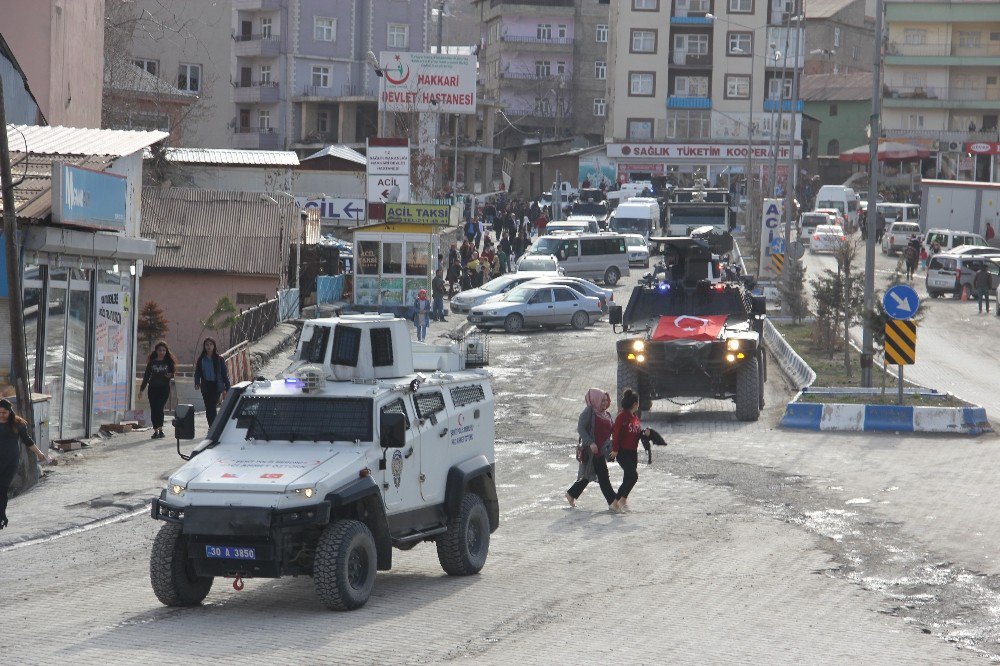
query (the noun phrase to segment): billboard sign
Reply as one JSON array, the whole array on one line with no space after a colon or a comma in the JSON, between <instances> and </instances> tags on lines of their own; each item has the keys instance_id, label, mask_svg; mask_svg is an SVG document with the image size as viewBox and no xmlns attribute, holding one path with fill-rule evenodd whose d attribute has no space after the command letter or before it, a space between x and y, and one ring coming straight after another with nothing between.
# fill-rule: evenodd
<instances>
[{"instance_id":1,"label":"billboard sign","mask_svg":"<svg viewBox=\"0 0 1000 666\"><path fill-rule=\"evenodd\" d=\"M396 112L434 112L454 114L474 114L476 105L476 57L472 55L456 55L429 53L391 52L381 52L379 61L384 74L379 95L379 109Z\"/></svg>"},{"instance_id":2,"label":"billboard sign","mask_svg":"<svg viewBox=\"0 0 1000 666\"><path fill-rule=\"evenodd\" d=\"M771 260L771 254L783 254L784 245L782 225L783 213L783 199L764 199L761 229L759 275L760 279L777 278L778 270Z\"/></svg>"},{"instance_id":3,"label":"billboard sign","mask_svg":"<svg viewBox=\"0 0 1000 666\"><path fill-rule=\"evenodd\" d=\"M364 199L320 197L310 197L296 196L296 205L301 209L307 211L315 210L321 220L328 219L361 222L365 221L365 203Z\"/></svg>"},{"instance_id":4,"label":"billboard sign","mask_svg":"<svg viewBox=\"0 0 1000 666\"><path fill-rule=\"evenodd\" d=\"M450 206L445 204L410 204L386 203L386 222L390 224L404 223L411 224L421 224L446 225L450 224Z\"/></svg>"},{"instance_id":5,"label":"billboard sign","mask_svg":"<svg viewBox=\"0 0 1000 666\"><path fill-rule=\"evenodd\" d=\"M388 138L369 138L367 144L367 185L368 219L384 219L384 209L381 205L385 203L408 202L410 198L410 149L408 139Z\"/></svg>"},{"instance_id":6,"label":"billboard sign","mask_svg":"<svg viewBox=\"0 0 1000 666\"><path fill-rule=\"evenodd\" d=\"M748 150L746 143L733 144L677 143L609 143L607 147L608 157L615 158L640 159L718 159L727 160L746 159ZM763 144L754 144L752 157L756 159L772 157L772 152L770 146ZM788 144L780 144L779 149L779 158L788 159ZM802 145L795 145L795 159L802 159Z\"/></svg>"},{"instance_id":7,"label":"billboard sign","mask_svg":"<svg viewBox=\"0 0 1000 666\"><path fill-rule=\"evenodd\" d=\"M52 221L57 224L93 229L124 232L126 223L127 180L125 176L103 172L57 162L52 162Z\"/></svg>"}]
</instances>

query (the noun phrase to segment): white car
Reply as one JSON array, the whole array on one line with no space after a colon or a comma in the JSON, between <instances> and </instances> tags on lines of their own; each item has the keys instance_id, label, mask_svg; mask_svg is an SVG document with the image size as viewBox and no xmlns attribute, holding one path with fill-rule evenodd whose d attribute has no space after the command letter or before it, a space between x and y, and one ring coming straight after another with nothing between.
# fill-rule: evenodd
<instances>
[{"instance_id":1,"label":"white car","mask_svg":"<svg viewBox=\"0 0 1000 666\"><path fill-rule=\"evenodd\" d=\"M563 268L559 265L559 261L554 255L526 254L517 262L514 268L514 272L518 274L525 273L547 273L557 275L565 274Z\"/></svg>"},{"instance_id":2,"label":"white car","mask_svg":"<svg viewBox=\"0 0 1000 666\"><path fill-rule=\"evenodd\" d=\"M650 252L648 244L644 235L638 234L621 234L625 239L627 250L629 264L641 266L648 268L650 264Z\"/></svg>"},{"instance_id":3,"label":"white car","mask_svg":"<svg viewBox=\"0 0 1000 666\"><path fill-rule=\"evenodd\" d=\"M582 278L566 276L553 277L535 278L522 286L529 287L541 284L547 284L553 286L566 286L585 296L598 298L602 312L606 313L609 307L614 301L614 294L613 290L601 287L588 280Z\"/></svg>"},{"instance_id":4,"label":"white car","mask_svg":"<svg viewBox=\"0 0 1000 666\"><path fill-rule=\"evenodd\" d=\"M846 241L846 236L842 227L835 225L821 225L816 227L814 232L811 237L809 247L810 253L827 252L834 252L840 244Z\"/></svg>"},{"instance_id":5,"label":"white car","mask_svg":"<svg viewBox=\"0 0 1000 666\"><path fill-rule=\"evenodd\" d=\"M490 280L480 287L463 291L453 296L448 304L450 312L458 314L467 314L474 307L493 297L501 296L522 283L541 277L559 277L559 273L553 270L537 272L527 271L503 275Z\"/></svg>"},{"instance_id":6,"label":"white car","mask_svg":"<svg viewBox=\"0 0 1000 666\"><path fill-rule=\"evenodd\" d=\"M585 296L571 288L557 285L532 283L515 288L497 300L487 302L475 307L468 315L468 321L482 330L502 327L507 333L519 333L526 327L545 327L570 326L580 331L598 320L603 313L597 298Z\"/></svg>"}]
</instances>

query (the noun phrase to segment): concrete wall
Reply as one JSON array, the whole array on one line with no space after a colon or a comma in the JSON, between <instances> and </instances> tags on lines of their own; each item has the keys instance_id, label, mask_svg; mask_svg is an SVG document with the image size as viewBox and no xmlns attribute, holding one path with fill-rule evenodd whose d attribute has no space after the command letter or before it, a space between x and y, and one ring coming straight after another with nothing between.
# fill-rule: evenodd
<instances>
[{"instance_id":1,"label":"concrete wall","mask_svg":"<svg viewBox=\"0 0 1000 666\"><path fill-rule=\"evenodd\" d=\"M831 140L838 139L840 152L868 143L865 130L871 111L871 101L818 101L805 103L805 113L820 120L816 149L816 155L828 155L828 145ZM831 105L837 105L837 116L830 116Z\"/></svg>"},{"instance_id":2,"label":"concrete wall","mask_svg":"<svg viewBox=\"0 0 1000 666\"><path fill-rule=\"evenodd\" d=\"M836 65L838 73L862 72L872 72L874 33L874 22L866 19L865 0L856 0L829 19L808 19L806 27L806 42L810 50L823 49L825 53L809 54L807 50L805 74L833 73ZM840 44L836 46L835 31L840 29Z\"/></svg>"},{"instance_id":3,"label":"concrete wall","mask_svg":"<svg viewBox=\"0 0 1000 666\"><path fill-rule=\"evenodd\" d=\"M226 275L198 272L171 272L146 268L140 284L139 309L150 301L155 301L162 309L169 325L166 339L178 361L185 364L193 363L204 337L217 337L220 348L225 349L228 345L228 334L217 336L209 331L202 333L202 327L199 321L207 318L220 298L227 295L236 303L238 293L251 293L262 294L268 299L274 298L278 287L278 277Z\"/></svg>"},{"instance_id":4,"label":"concrete wall","mask_svg":"<svg viewBox=\"0 0 1000 666\"><path fill-rule=\"evenodd\" d=\"M105 0L9 0L3 3L3 34L26 75L43 114L51 125L99 128L101 123L104 55L103 51L104 15Z\"/></svg>"}]
</instances>

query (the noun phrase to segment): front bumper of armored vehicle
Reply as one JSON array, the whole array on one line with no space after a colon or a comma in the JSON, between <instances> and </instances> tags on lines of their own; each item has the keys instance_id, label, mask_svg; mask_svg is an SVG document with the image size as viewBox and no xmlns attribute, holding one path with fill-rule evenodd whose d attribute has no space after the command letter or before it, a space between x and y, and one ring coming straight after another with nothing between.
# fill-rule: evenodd
<instances>
[{"instance_id":1,"label":"front bumper of armored vehicle","mask_svg":"<svg viewBox=\"0 0 1000 666\"><path fill-rule=\"evenodd\" d=\"M740 367L757 356L757 341L752 339L729 339L721 338L713 340L682 340L656 341L640 339L642 348L637 350L636 339L620 340L617 344L618 361L633 366L637 373L640 393L649 398L702 397L723 399L735 397L737 376Z\"/></svg>"}]
</instances>

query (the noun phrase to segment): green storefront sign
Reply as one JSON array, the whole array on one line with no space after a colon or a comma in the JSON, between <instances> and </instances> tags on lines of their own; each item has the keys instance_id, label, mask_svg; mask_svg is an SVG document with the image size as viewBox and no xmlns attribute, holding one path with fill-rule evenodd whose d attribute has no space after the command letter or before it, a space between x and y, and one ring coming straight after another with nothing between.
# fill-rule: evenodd
<instances>
[{"instance_id":1,"label":"green storefront sign","mask_svg":"<svg viewBox=\"0 0 1000 666\"><path fill-rule=\"evenodd\" d=\"M400 224L404 223L417 224L449 225L450 220L450 206L442 204L387 203L385 208L386 224Z\"/></svg>"}]
</instances>

